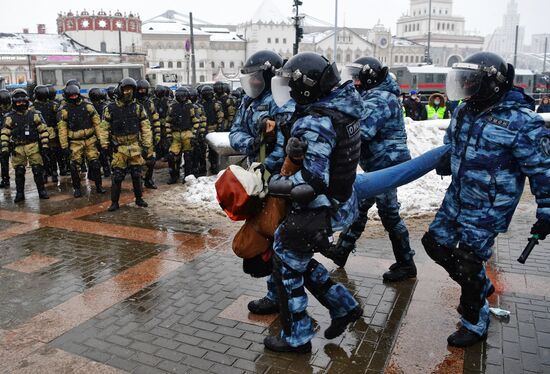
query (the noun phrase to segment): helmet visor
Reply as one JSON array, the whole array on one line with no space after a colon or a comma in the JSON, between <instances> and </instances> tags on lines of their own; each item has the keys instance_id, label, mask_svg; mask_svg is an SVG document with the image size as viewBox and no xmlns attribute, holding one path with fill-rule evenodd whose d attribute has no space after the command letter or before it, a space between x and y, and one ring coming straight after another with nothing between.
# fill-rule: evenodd
<instances>
[{"instance_id":1,"label":"helmet visor","mask_svg":"<svg viewBox=\"0 0 550 374\"><path fill-rule=\"evenodd\" d=\"M241 85L247 95L253 99L257 98L265 89L265 82L263 78L263 70L259 70L254 72L247 74L242 75L240 79Z\"/></svg>"},{"instance_id":2,"label":"helmet visor","mask_svg":"<svg viewBox=\"0 0 550 374\"><path fill-rule=\"evenodd\" d=\"M481 71L477 69L459 68L452 68L447 75L446 82L446 87L447 95L450 100L460 100L469 98L478 93L481 87L483 75Z\"/></svg>"},{"instance_id":3,"label":"helmet visor","mask_svg":"<svg viewBox=\"0 0 550 374\"><path fill-rule=\"evenodd\" d=\"M362 65L358 64L347 64L342 71L342 81L345 82L351 80L353 81L355 85L360 85L360 80L359 76L362 68Z\"/></svg>"},{"instance_id":4,"label":"helmet visor","mask_svg":"<svg viewBox=\"0 0 550 374\"><path fill-rule=\"evenodd\" d=\"M271 79L271 89L273 98L277 106L280 107L284 106L291 98L290 93L291 89L289 85L290 78L280 76L276 76Z\"/></svg>"}]
</instances>

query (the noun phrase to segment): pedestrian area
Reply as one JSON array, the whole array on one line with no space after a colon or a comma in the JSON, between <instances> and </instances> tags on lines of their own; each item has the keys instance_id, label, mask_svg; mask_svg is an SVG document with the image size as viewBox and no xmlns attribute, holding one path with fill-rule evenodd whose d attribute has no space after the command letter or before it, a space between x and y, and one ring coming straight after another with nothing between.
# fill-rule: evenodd
<instances>
[{"instance_id":1,"label":"pedestrian area","mask_svg":"<svg viewBox=\"0 0 550 374\"><path fill-rule=\"evenodd\" d=\"M534 201L528 194L522 201L510 232L499 238L488 272L498 291L491 299L492 304L511 311L510 319L500 320L492 317L489 340L466 350L447 348L446 338L456 327L459 290L443 271L428 259L419 243L430 217L408 220L419 270L418 279L395 284L382 284L382 274L392 262L391 248L380 223L371 222L345 270L320 257L335 279L346 284L364 308L364 316L340 337L331 341L324 339L322 332L330 323L327 311L310 296L310 311L318 330L310 355L277 354L263 350L263 337L281 330L276 316L253 317L246 309L247 301L265 294L265 282L242 274L240 260L231 253L231 238L239 226L222 217L205 222L165 217L156 210L135 208L130 184L126 181L121 201L124 205L118 212L108 213L109 195L87 194L79 200L73 199L69 181L64 177L59 187L48 184L49 200L39 200L29 179L25 205L16 206L12 203L14 191L0 191L0 370L4 373L286 373L493 373L550 373L550 241L537 246L525 266L515 260L525 245L534 216ZM162 173L157 179L160 189L145 194L150 205L155 196L172 188L161 183L168 177Z\"/></svg>"}]
</instances>

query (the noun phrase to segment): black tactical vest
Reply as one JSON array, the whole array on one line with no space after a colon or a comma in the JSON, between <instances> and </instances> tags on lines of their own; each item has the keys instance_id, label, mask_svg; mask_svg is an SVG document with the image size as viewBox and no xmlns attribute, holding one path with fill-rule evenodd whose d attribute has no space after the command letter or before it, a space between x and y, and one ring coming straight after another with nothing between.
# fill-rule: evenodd
<instances>
[{"instance_id":1,"label":"black tactical vest","mask_svg":"<svg viewBox=\"0 0 550 374\"><path fill-rule=\"evenodd\" d=\"M163 98L158 99L160 98L154 97L156 98L152 100L156 108L158 114L161 119L166 117L168 109L168 99L163 97Z\"/></svg>"},{"instance_id":2,"label":"black tactical vest","mask_svg":"<svg viewBox=\"0 0 550 374\"><path fill-rule=\"evenodd\" d=\"M38 100L33 102L35 109L41 112L43 118L48 127L55 126L57 123L57 115L54 109L54 103L50 101L44 102L46 101L38 101Z\"/></svg>"},{"instance_id":3,"label":"black tactical vest","mask_svg":"<svg viewBox=\"0 0 550 374\"><path fill-rule=\"evenodd\" d=\"M107 108L108 104L109 103L104 100L101 101L97 102L92 102L92 103L98 114L102 119L103 116L103 112L106 106Z\"/></svg>"},{"instance_id":4,"label":"black tactical vest","mask_svg":"<svg viewBox=\"0 0 550 374\"><path fill-rule=\"evenodd\" d=\"M138 103L141 104L144 109L149 121L152 127L154 121L153 117L152 119L153 114L150 108L152 104L154 107L154 102L148 97L146 97L146 98L138 100Z\"/></svg>"},{"instance_id":5,"label":"black tactical vest","mask_svg":"<svg viewBox=\"0 0 550 374\"><path fill-rule=\"evenodd\" d=\"M131 104L120 107L115 103L109 104L109 112L111 116L111 133L116 136L139 135L140 131L140 120L137 111L137 104L134 100Z\"/></svg>"},{"instance_id":6,"label":"black tactical vest","mask_svg":"<svg viewBox=\"0 0 550 374\"><path fill-rule=\"evenodd\" d=\"M91 116L87 109L87 104L83 101L81 101L80 104L74 104L69 102L63 107L67 111L68 119L67 117L68 126L69 130L73 131L77 131L82 130L93 128L93 124Z\"/></svg>"},{"instance_id":7,"label":"black tactical vest","mask_svg":"<svg viewBox=\"0 0 550 374\"><path fill-rule=\"evenodd\" d=\"M202 105L203 106L207 124L208 126L217 125L217 119L214 107L215 102L213 101L204 101L203 100Z\"/></svg>"},{"instance_id":8,"label":"black tactical vest","mask_svg":"<svg viewBox=\"0 0 550 374\"><path fill-rule=\"evenodd\" d=\"M37 127L34 121L34 116L36 112L32 110L27 110L26 113L22 114L15 111L10 112L7 116L9 116L12 120L12 128L11 135L12 141L18 144L28 144L33 143L39 141L40 137Z\"/></svg>"},{"instance_id":9,"label":"black tactical vest","mask_svg":"<svg viewBox=\"0 0 550 374\"><path fill-rule=\"evenodd\" d=\"M360 121L341 112L334 110L323 108L310 108L297 118L303 117L309 115L316 117L321 117L328 116L331 120L334 129L337 135L336 140L336 144L330 156L330 169L329 186L326 192L328 196L341 202L345 202L351 197L356 176L356 170L360 159L361 147Z\"/></svg>"},{"instance_id":10,"label":"black tactical vest","mask_svg":"<svg viewBox=\"0 0 550 374\"><path fill-rule=\"evenodd\" d=\"M179 131L184 131L191 130L193 126L191 115L191 109L193 108L193 104L187 103L174 103L171 108L171 116L172 120L171 125L172 130Z\"/></svg>"}]
</instances>

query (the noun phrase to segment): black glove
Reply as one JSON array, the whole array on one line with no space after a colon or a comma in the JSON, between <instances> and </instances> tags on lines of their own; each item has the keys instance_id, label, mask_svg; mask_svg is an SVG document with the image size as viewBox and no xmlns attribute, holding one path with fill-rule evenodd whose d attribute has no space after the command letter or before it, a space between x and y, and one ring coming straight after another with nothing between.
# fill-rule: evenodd
<instances>
[{"instance_id":1,"label":"black glove","mask_svg":"<svg viewBox=\"0 0 550 374\"><path fill-rule=\"evenodd\" d=\"M539 239L542 240L546 239L546 238L550 233L550 221L548 220L539 219L533 226L530 233L533 235L538 235Z\"/></svg>"},{"instance_id":2,"label":"black glove","mask_svg":"<svg viewBox=\"0 0 550 374\"><path fill-rule=\"evenodd\" d=\"M44 164L49 165L51 160L50 153L50 152L49 148L42 148L41 153L44 163Z\"/></svg>"},{"instance_id":3,"label":"black glove","mask_svg":"<svg viewBox=\"0 0 550 374\"><path fill-rule=\"evenodd\" d=\"M63 155L66 160L69 160L71 156L71 150L68 148L66 148L62 150Z\"/></svg>"},{"instance_id":4,"label":"black glove","mask_svg":"<svg viewBox=\"0 0 550 374\"><path fill-rule=\"evenodd\" d=\"M302 159L304 156L307 150L307 146L308 146L307 142L303 142L299 139L295 137L290 137L287 143L286 149L286 153L290 158L295 159Z\"/></svg>"},{"instance_id":5,"label":"black glove","mask_svg":"<svg viewBox=\"0 0 550 374\"><path fill-rule=\"evenodd\" d=\"M441 176L448 176L452 174L451 167L450 152L449 152L442 156L438 164L435 169L437 174Z\"/></svg>"},{"instance_id":6,"label":"black glove","mask_svg":"<svg viewBox=\"0 0 550 374\"><path fill-rule=\"evenodd\" d=\"M101 149L101 153L107 160L111 160L112 158L112 150L109 146L108 148L105 148Z\"/></svg>"}]
</instances>

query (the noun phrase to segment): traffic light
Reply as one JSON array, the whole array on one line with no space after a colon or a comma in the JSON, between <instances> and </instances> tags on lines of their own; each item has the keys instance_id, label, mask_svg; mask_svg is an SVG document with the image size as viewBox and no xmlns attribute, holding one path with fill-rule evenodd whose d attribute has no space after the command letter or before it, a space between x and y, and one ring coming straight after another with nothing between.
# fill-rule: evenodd
<instances>
[{"instance_id":1,"label":"traffic light","mask_svg":"<svg viewBox=\"0 0 550 374\"><path fill-rule=\"evenodd\" d=\"M297 40L301 40L302 39L304 34L303 29L302 27L297 27L296 30L296 36Z\"/></svg>"},{"instance_id":2,"label":"traffic light","mask_svg":"<svg viewBox=\"0 0 550 374\"><path fill-rule=\"evenodd\" d=\"M294 6L297 7L302 5L303 3L302 1L298 0L294 0Z\"/></svg>"}]
</instances>

